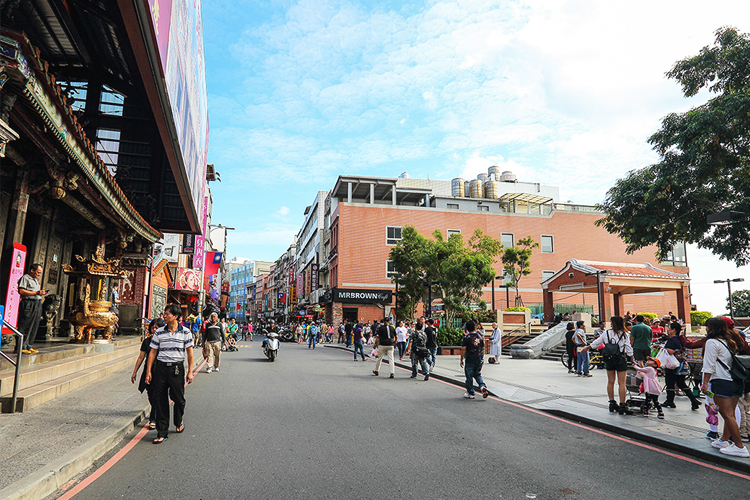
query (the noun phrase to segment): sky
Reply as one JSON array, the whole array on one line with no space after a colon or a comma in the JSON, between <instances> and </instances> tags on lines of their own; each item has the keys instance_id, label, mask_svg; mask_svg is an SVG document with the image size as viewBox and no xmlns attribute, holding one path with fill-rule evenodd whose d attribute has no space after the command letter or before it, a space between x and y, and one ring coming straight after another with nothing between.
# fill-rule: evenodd
<instances>
[{"instance_id":1,"label":"sky","mask_svg":"<svg viewBox=\"0 0 750 500\"><path fill-rule=\"evenodd\" d=\"M236 228L228 234L228 255L258 260L275 260L288 248L303 221L303 212L319 190L331 190L338 175L359 174L441 179L472 178L493 164L513 171L522 180L561 187L561 201L590 204L601 202L610 186L629 171L659 161L647 142L668 113L685 111L707 100L706 92L685 100L678 85L664 76L674 63L713 43L715 30L727 24L750 32L750 1L711 1L684 0L605 2L598 0L433 0L429 1L283 0L202 0L210 122L209 157L222 179L211 184L214 200L213 222ZM726 286L713 284L714 279L745 277L747 284L735 283L737 289L750 288L750 268L718 260L707 250L688 248L694 304L715 314L726 312Z\"/></svg>"}]
</instances>

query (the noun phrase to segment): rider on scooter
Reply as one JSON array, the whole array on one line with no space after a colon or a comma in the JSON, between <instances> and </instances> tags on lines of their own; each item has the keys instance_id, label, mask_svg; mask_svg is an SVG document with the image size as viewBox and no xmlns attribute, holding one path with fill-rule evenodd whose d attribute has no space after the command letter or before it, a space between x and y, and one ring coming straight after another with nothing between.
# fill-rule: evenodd
<instances>
[{"instance_id":1,"label":"rider on scooter","mask_svg":"<svg viewBox=\"0 0 750 500\"><path fill-rule=\"evenodd\" d=\"M266 345L268 340L267 335L272 332L279 334L279 329L277 325L276 327L275 320L271 319L268 326L265 330L266 339L265 337L263 341L261 348L265 348Z\"/></svg>"}]
</instances>

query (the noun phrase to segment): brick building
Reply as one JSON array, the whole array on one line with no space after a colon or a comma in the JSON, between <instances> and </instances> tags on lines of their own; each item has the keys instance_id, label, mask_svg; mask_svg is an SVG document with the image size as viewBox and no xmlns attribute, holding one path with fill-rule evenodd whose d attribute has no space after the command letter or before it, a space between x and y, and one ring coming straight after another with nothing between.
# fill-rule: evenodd
<instances>
[{"instance_id":1,"label":"brick building","mask_svg":"<svg viewBox=\"0 0 750 500\"><path fill-rule=\"evenodd\" d=\"M688 274L684 245L677 245L669 262L656 262L654 248L648 248L627 255L624 244L618 237L595 225L602 216L593 206L558 203L556 188L515 181L514 176L505 182L496 181L489 185L491 191L472 192L476 197L467 197L451 188L464 180L445 181L399 178L341 176L330 193L330 234L326 241L325 256L320 270L328 274L329 290L320 297L325 306L326 320L338 323L343 319L374 320L389 314L394 302L392 297L395 287L388 257L391 248L397 244L404 226L411 225L427 237L437 228L445 237L458 231L466 239L478 228L508 246L529 235L540 244L531 257L532 274L521 279L520 290L524 304L531 307L533 312L542 312L543 296L542 282L563 268L570 259L599 262L645 264L680 274ZM647 311L661 314L677 310L678 301L676 293L668 291L624 295L617 307L629 311ZM554 300L558 307L565 304L598 313L597 294L572 291L569 295L557 293ZM484 298L490 305L494 301L497 309L503 309L514 302L515 291L506 292L500 279L484 288ZM502 276L502 264L498 261L495 266L498 276ZM614 303L606 308L614 311Z\"/></svg>"}]
</instances>

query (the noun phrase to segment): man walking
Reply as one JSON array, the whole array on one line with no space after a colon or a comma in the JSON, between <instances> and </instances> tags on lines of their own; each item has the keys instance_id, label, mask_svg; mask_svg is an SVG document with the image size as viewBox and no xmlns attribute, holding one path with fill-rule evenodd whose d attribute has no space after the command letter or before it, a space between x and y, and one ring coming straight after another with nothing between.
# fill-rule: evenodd
<instances>
[{"instance_id":1,"label":"man walking","mask_svg":"<svg viewBox=\"0 0 750 500\"><path fill-rule=\"evenodd\" d=\"M466 325L467 334L463 339L460 357L460 366L464 368L466 380L465 384L466 390L463 398L470 399L475 399L474 379L480 387L483 398L487 398L489 394L485 384L481 375L481 371L483 363L484 345L484 339L476 331L476 327L474 321L469 321Z\"/></svg>"},{"instance_id":2,"label":"man walking","mask_svg":"<svg viewBox=\"0 0 750 500\"><path fill-rule=\"evenodd\" d=\"M353 325L351 321L346 321L345 325L346 345L347 348L351 346L352 344L352 339Z\"/></svg>"},{"instance_id":3,"label":"man walking","mask_svg":"<svg viewBox=\"0 0 750 500\"><path fill-rule=\"evenodd\" d=\"M338 338L337 343L342 344L344 341L345 328L343 323L341 323L338 328Z\"/></svg>"},{"instance_id":4,"label":"man walking","mask_svg":"<svg viewBox=\"0 0 750 500\"><path fill-rule=\"evenodd\" d=\"M18 330L24 335L22 347L22 353L26 354L39 353L33 347L42 313L42 297L47 294L47 290L41 290L40 281L44 270L40 264L32 264L29 269L28 273L23 275L18 282L18 290L21 297L21 303L19 309Z\"/></svg>"},{"instance_id":5,"label":"man walking","mask_svg":"<svg viewBox=\"0 0 750 500\"><path fill-rule=\"evenodd\" d=\"M167 440L170 414L169 403L170 397L174 404L174 416L175 432L180 433L185 429L183 418L185 406L184 388L186 379L188 384L192 382L193 378L192 368L194 363L192 334L188 329L179 324L181 309L177 304L171 304L165 309L164 316L165 326L156 330L152 338L147 366L146 384L153 384L157 402L156 422L157 437L152 443L159 444ZM187 359L188 369L186 374L184 363Z\"/></svg>"},{"instance_id":6,"label":"man walking","mask_svg":"<svg viewBox=\"0 0 750 500\"><path fill-rule=\"evenodd\" d=\"M646 360L651 354L652 332L651 328L644 324L644 316L640 314L635 316L635 323L631 329L630 333L634 359L640 367L644 367Z\"/></svg>"},{"instance_id":7,"label":"man walking","mask_svg":"<svg viewBox=\"0 0 750 500\"><path fill-rule=\"evenodd\" d=\"M308 328L307 333L308 349L312 348L314 350L316 346L316 342L318 333L318 326L313 321Z\"/></svg>"},{"instance_id":8,"label":"man walking","mask_svg":"<svg viewBox=\"0 0 750 500\"><path fill-rule=\"evenodd\" d=\"M395 378L394 344L396 333L394 327L390 325L390 318L386 317L383 321L383 324L379 327L375 341L374 347L378 349L378 356L373 374L378 377L381 364L385 355L389 356L390 374L390 378Z\"/></svg>"},{"instance_id":9,"label":"man walking","mask_svg":"<svg viewBox=\"0 0 750 500\"><path fill-rule=\"evenodd\" d=\"M218 321L218 317L216 313L212 313L209 320L205 325L202 347L207 358L207 373L214 371L219 372L221 347L225 337L224 333L221 328L221 325Z\"/></svg>"},{"instance_id":10,"label":"man walking","mask_svg":"<svg viewBox=\"0 0 750 500\"><path fill-rule=\"evenodd\" d=\"M431 370L435 370L434 369L436 363L437 343L437 333L434 327L434 320L429 318L426 322L425 334L427 338L426 346L429 351L430 355L428 361L431 366ZM421 325L422 323L418 321L417 325Z\"/></svg>"}]
</instances>

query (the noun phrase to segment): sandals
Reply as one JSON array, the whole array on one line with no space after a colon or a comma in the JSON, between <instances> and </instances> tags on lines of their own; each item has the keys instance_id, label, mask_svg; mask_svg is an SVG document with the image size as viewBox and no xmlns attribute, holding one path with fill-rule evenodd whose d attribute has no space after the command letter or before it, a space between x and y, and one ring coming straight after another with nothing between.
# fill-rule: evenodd
<instances>
[{"instance_id":1,"label":"sandals","mask_svg":"<svg viewBox=\"0 0 750 500\"><path fill-rule=\"evenodd\" d=\"M185 426L183 423L182 425L176 428L175 431L176 433L180 433L184 432L185 428Z\"/></svg>"},{"instance_id":2,"label":"sandals","mask_svg":"<svg viewBox=\"0 0 750 500\"><path fill-rule=\"evenodd\" d=\"M150 422L145 426L149 429L152 430L156 429L156 425L155 422Z\"/></svg>"},{"instance_id":3,"label":"sandals","mask_svg":"<svg viewBox=\"0 0 750 500\"><path fill-rule=\"evenodd\" d=\"M168 438L169 437L165 437L161 438L157 438L153 440L153 444L160 444L167 440Z\"/></svg>"}]
</instances>

